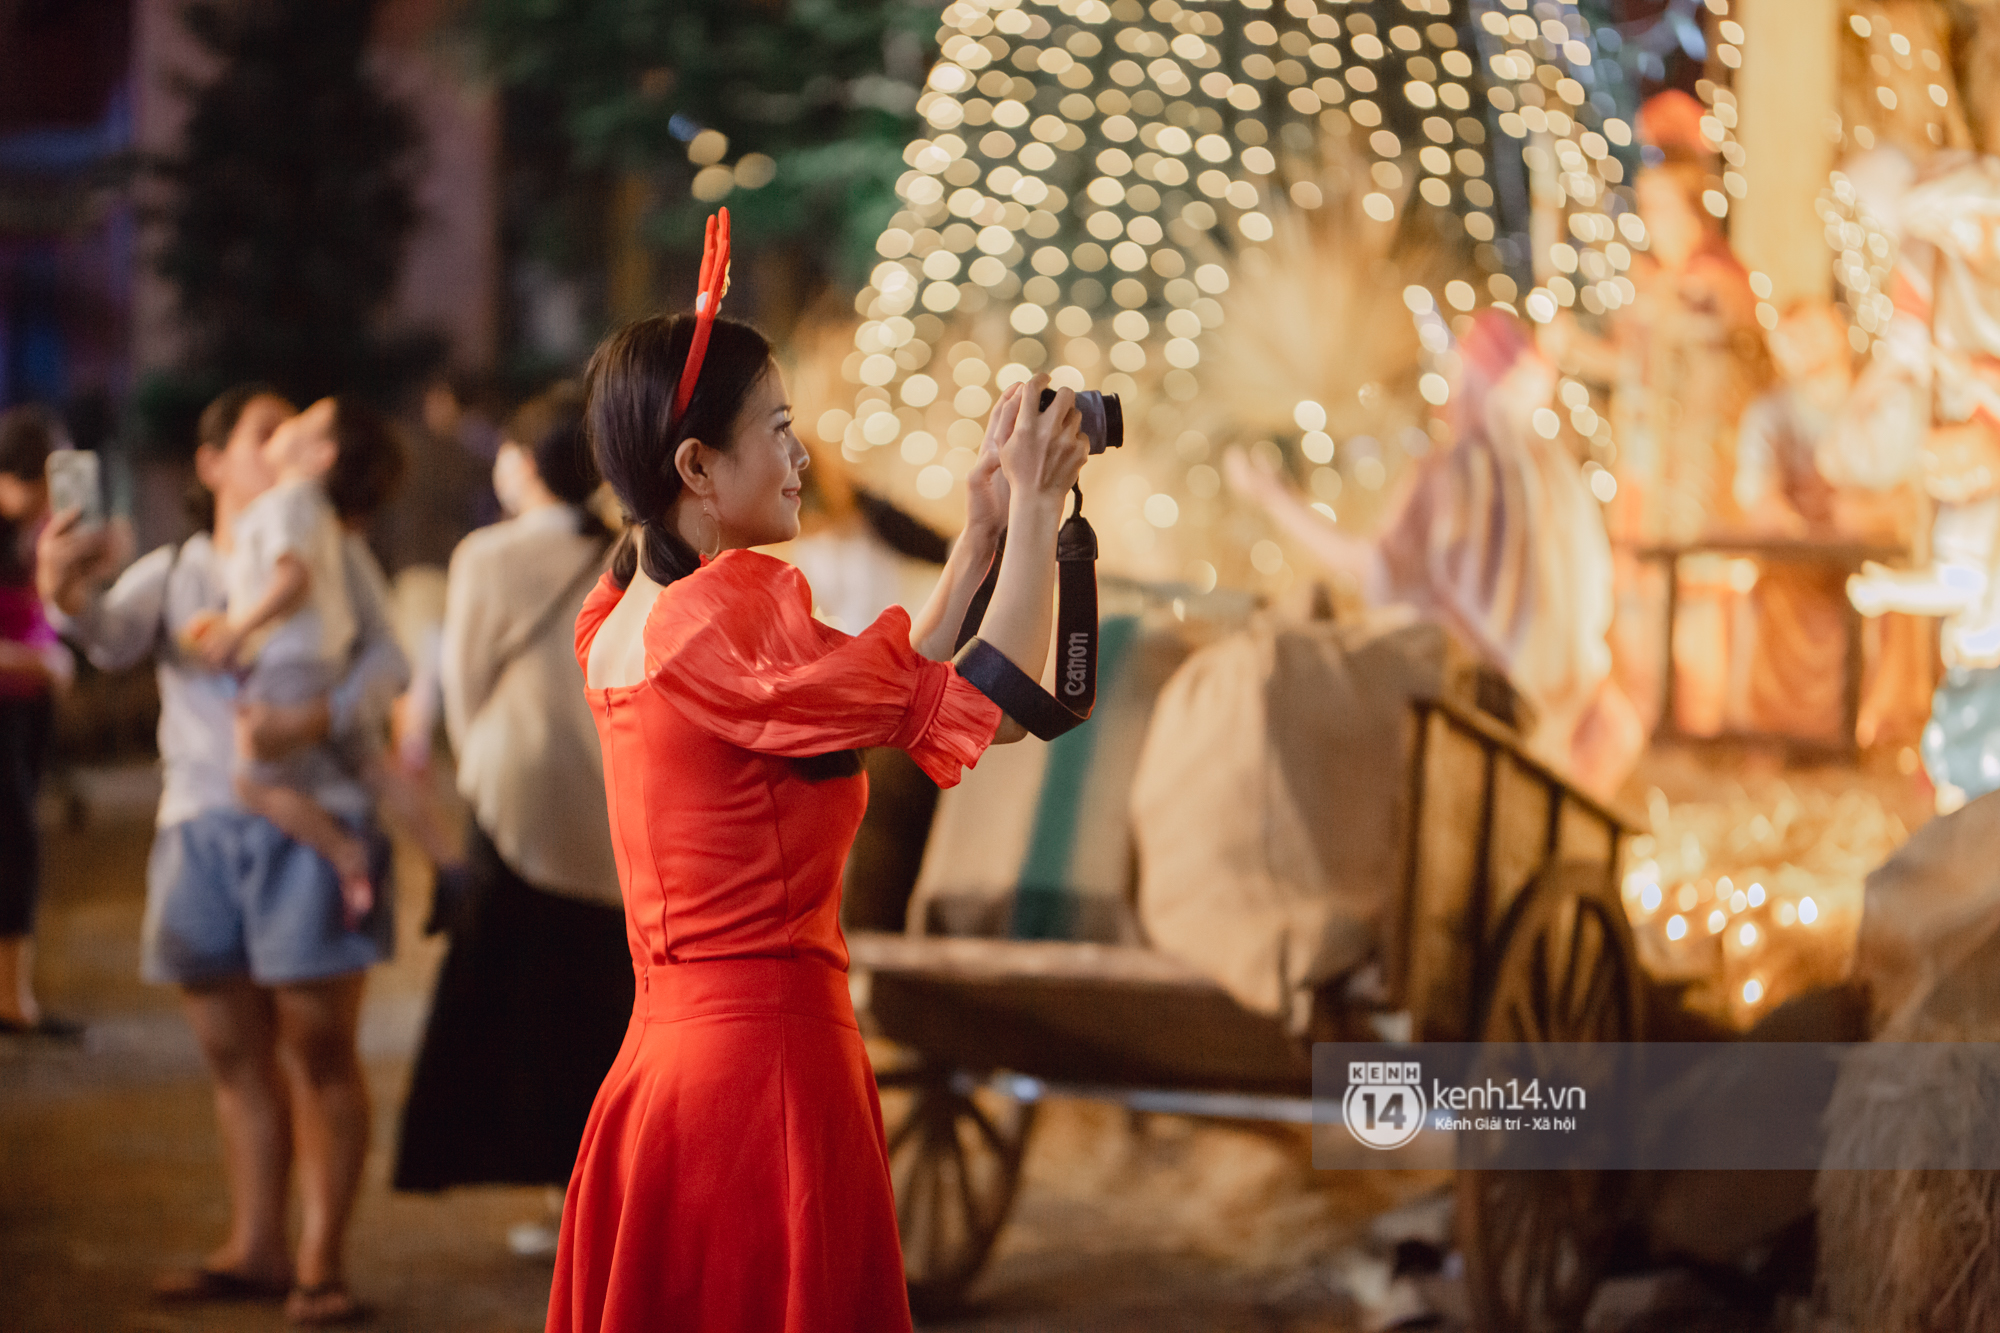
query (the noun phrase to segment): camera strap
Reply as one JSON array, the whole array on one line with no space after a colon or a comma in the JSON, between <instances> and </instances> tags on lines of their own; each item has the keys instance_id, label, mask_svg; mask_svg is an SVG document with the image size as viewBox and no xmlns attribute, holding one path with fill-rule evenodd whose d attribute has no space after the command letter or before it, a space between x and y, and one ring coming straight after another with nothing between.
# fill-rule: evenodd
<instances>
[{"instance_id":1,"label":"camera strap","mask_svg":"<svg viewBox=\"0 0 2000 1333\"><path fill-rule=\"evenodd\" d=\"M994 647L975 637L997 583L1005 537L985 579L973 597L958 635L954 662L957 672L1040 740L1053 740L1088 719L1095 702L1099 628L1095 566L1098 550L1094 532L1082 513L1081 485L1075 488L1075 510L1058 531L1057 693L1053 696Z\"/></svg>"}]
</instances>

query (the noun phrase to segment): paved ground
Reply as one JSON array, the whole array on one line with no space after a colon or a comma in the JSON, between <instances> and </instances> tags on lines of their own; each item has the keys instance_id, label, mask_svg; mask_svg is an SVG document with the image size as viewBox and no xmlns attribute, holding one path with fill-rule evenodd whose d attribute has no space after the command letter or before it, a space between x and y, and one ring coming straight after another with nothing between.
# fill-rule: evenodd
<instances>
[{"instance_id":1,"label":"paved ground","mask_svg":"<svg viewBox=\"0 0 2000 1333\"><path fill-rule=\"evenodd\" d=\"M194 1047L168 993L141 985L134 975L150 808L145 774L124 772L91 783L84 826L52 829L51 874L41 930L42 994L54 1010L90 1021L89 1041L78 1050L0 1038L0 1329L8 1333L234 1333L282 1327L273 1308L163 1311L144 1297L149 1274L162 1265L195 1261L220 1236L226 1217L209 1096ZM1342 1333L1359 1325L1330 1257L1359 1236L1372 1214L1438 1181L1312 1172L1301 1140L1160 1118L1138 1121L1094 1104L1051 1104L1039 1126L1017 1210L967 1316L948 1326L966 1333L1233 1330ZM391 1194L386 1185L396 1115L439 948L414 935L416 911L406 903L400 958L373 975L362 1033L379 1119L354 1233L352 1269L356 1292L379 1308L376 1327L425 1333L525 1333L542 1328L549 1269L508 1253L503 1240L510 1224L544 1215L540 1190L466 1190L435 1198Z\"/></svg>"},{"instance_id":2,"label":"paved ground","mask_svg":"<svg viewBox=\"0 0 2000 1333\"><path fill-rule=\"evenodd\" d=\"M172 995L136 981L136 956L153 790L143 769L92 776L82 787L85 822L51 829L51 872L41 930L43 996L54 1010L90 1022L88 1042L78 1049L0 1038L0 1333L250 1333L284 1326L273 1307L171 1311L150 1304L144 1292L155 1269L194 1262L222 1235L226 1214L208 1088ZM1446 1185L1443 1173L1315 1172L1301 1134L1126 1113L1100 1104L1052 1101L1043 1107L1012 1219L966 1312L939 1333L1355 1333L1364 1323L1355 1296L1379 1297L1386 1272L1367 1252L1370 1220ZM545 1191L512 1189L461 1190L438 1198L391 1194L386 1185L395 1124L441 947L416 936L419 903L404 903L399 959L372 975L362 1034L377 1112L377 1131L354 1229L351 1269L355 1292L378 1309L375 1328L423 1333L531 1333L542 1328L550 1268L506 1250L509 1226L548 1215ZM1685 1315L1624 1326L1690 1333L1750 1333L1764 1326L1740 1317L1698 1321Z\"/></svg>"}]
</instances>

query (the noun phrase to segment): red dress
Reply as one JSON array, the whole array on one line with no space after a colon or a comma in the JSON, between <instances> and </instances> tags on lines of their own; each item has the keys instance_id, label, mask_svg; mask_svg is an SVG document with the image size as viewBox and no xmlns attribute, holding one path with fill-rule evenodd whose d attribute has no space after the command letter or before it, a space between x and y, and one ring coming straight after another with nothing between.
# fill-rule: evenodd
<instances>
[{"instance_id":1,"label":"red dress","mask_svg":"<svg viewBox=\"0 0 2000 1333\"><path fill-rule=\"evenodd\" d=\"M793 760L871 745L904 748L939 784L951 786L992 740L1000 711L944 663L926 661L909 646L909 616L896 607L854 638L812 620L809 586L792 566L751 551L730 551L664 590L644 629L647 680L588 692L602 742L611 825L636 976L635 1010L624 1044L594 1103L567 1194L547 1324L550 1333L898 1330L910 1327L879 1101L846 986L847 950L837 922L841 871L867 801L864 775L814 778ZM621 593L607 578L587 599L576 628L581 660Z\"/></svg>"}]
</instances>

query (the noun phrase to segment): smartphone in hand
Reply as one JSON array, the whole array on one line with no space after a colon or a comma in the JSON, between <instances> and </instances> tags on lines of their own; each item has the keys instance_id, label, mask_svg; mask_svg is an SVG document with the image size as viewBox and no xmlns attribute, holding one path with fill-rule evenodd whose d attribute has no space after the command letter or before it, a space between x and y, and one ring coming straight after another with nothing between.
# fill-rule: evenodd
<instances>
[{"instance_id":1,"label":"smartphone in hand","mask_svg":"<svg viewBox=\"0 0 2000 1333\"><path fill-rule=\"evenodd\" d=\"M86 530L101 527L105 520L105 506L98 453L89 450L61 449L49 454L46 467L51 512L59 513L74 509L80 511L79 528Z\"/></svg>"}]
</instances>

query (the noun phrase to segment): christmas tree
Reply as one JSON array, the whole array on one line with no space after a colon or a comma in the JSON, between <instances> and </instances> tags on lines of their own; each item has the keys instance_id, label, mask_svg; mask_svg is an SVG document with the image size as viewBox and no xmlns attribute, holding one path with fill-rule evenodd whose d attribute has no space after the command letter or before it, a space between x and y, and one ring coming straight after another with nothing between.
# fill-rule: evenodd
<instances>
[{"instance_id":1,"label":"christmas tree","mask_svg":"<svg viewBox=\"0 0 2000 1333\"><path fill-rule=\"evenodd\" d=\"M256 5L192 4L185 13L187 25L221 64L215 79L190 91L192 106L181 154L156 166L173 188L157 268L175 286L189 348L177 386L153 386L155 401L184 397L196 402L230 382L262 379L301 400L340 390L390 397L433 362L441 347L432 337L386 335L380 324L416 214L408 176L419 135L411 115L379 90L365 71L364 52L374 5L368 0L274 0Z\"/></svg>"}]
</instances>

